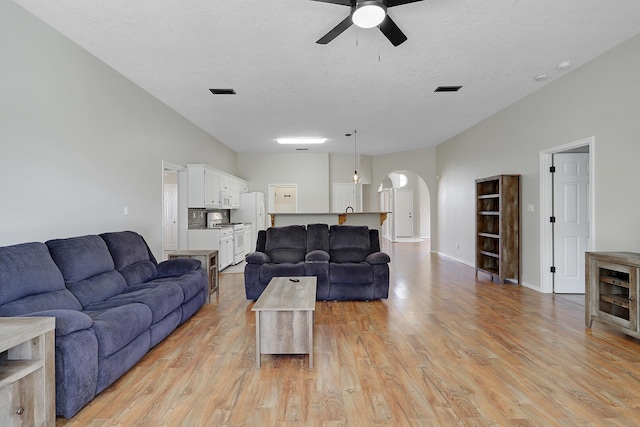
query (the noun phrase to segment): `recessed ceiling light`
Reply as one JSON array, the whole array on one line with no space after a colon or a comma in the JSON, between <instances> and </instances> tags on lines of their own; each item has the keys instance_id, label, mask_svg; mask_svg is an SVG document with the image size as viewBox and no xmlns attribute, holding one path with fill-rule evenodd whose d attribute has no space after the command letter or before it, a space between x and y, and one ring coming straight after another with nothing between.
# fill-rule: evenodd
<instances>
[{"instance_id":1,"label":"recessed ceiling light","mask_svg":"<svg viewBox=\"0 0 640 427\"><path fill-rule=\"evenodd\" d=\"M209 89L213 95L235 95L236 93L234 89Z\"/></svg>"},{"instance_id":2,"label":"recessed ceiling light","mask_svg":"<svg viewBox=\"0 0 640 427\"><path fill-rule=\"evenodd\" d=\"M546 74L541 74L536 76L533 78L537 81L543 81L547 79L548 77L548 75Z\"/></svg>"},{"instance_id":3,"label":"recessed ceiling light","mask_svg":"<svg viewBox=\"0 0 640 427\"><path fill-rule=\"evenodd\" d=\"M571 62L569 61L564 61L558 65L558 70L565 70L571 67Z\"/></svg>"},{"instance_id":4,"label":"recessed ceiling light","mask_svg":"<svg viewBox=\"0 0 640 427\"><path fill-rule=\"evenodd\" d=\"M462 87L463 86L438 86L435 90L434 92L455 92L459 91Z\"/></svg>"},{"instance_id":5,"label":"recessed ceiling light","mask_svg":"<svg viewBox=\"0 0 640 427\"><path fill-rule=\"evenodd\" d=\"M318 144L322 144L326 142L327 138L311 137L292 137L290 138L276 138L276 142L280 144L292 144L299 145Z\"/></svg>"}]
</instances>

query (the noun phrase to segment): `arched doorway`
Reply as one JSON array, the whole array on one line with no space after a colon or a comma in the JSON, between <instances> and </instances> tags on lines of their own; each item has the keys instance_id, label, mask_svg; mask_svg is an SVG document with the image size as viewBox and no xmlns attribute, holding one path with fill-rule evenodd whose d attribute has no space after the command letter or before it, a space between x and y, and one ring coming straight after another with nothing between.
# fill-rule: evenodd
<instances>
[{"instance_id":1,"label":"arched doorway","mask_svg":"<svg viewBox=\"0 0 640 427\"><path fill-rule=\"evenodd\" d=\"M381 235L392 242L414 242L429 239L431 235L431 202L429 190L423 178L411 170L397 170L388 174L379 185L378 195L380 210L392 212L382 226Z\"/></svg>"}]
</instances>

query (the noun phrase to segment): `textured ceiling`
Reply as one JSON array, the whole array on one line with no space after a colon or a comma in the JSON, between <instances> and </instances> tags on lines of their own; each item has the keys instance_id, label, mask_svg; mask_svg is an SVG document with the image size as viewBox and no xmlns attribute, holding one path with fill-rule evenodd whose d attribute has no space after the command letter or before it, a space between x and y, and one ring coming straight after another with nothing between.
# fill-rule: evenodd
<instances>
[{"instance_id":1,"label":"textured ceiling","mask_svg":"<svg viewBox=\"0 0 640 427\"><path fill-rule=\"evenodd\" d=\"M358 151L370 155L381 154L437 145L635 35L640 33L640 0L428 0L390 8L389 14L408 37L408 41L394 48L377 28L365 30L353 26L326 46L314 43L349 14L348 7L308 0L55 0L14 0L16 2L237 152L292 152L295 146L277 146L274 138L286 136L323 136L330 139L325 145L310 147L309 152L352 152L353 144L344 134L358 129ZM463 85L458 93L433 93L438 85ZM238 95L211 95L209 88L234 88ZM573 63L570 69L561 71L556 68L563 60ZM541 83L533 78L543 73L550 77Z\"/></svg>"}]
</instances>

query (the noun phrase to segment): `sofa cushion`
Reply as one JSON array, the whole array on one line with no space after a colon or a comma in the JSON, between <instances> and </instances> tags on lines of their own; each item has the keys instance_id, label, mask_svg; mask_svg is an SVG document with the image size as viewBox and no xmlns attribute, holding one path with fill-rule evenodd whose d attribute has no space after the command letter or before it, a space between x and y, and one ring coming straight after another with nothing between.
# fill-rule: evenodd
<instances>
[{"instance_id":1,"label":"sofa cushion","mask_svg":"<svg viewBox=\"0 0 640 427\"><path fill-rule=\"evenodd\" d=\"M67 284L67 288L78 298L84 308L93 303L104 301L109 299L122 293L126 287L124 279L116 270L103 273L75 283L71 283Z\"/></svg>"},{"instance_id":2,"label":"sofa cushion","mask_svg":"<svg viewBox=\"0 0 640 427\"><path fill-rule=\"evenodd\" d=\"M103 310L124 305L135 303L140 303L148 306L152 314L152 323L158 322L181 305L184 300L182 289L177 284L168 282L161 285L150 288L127 291L104 301L100 301L87 305L84 309L89 311L98 310Z\"/></svg>"},{"instance_id":3,"label":"sofa cushion","mask_svg":"<svg viewBox=\"0 0 640 427\"><path fill-rule=\"evenodd\" d=\"M145 304L133 303L102 310L90 311L85 312L93 319L93 324L92 328L95 332L99 344L98 349L98 353L99 359L110 355L117 352L150 328L152 321L152 314L150 309Z\"/></svg>"},{"instance_id":4,"label":"sofa cushion","mask_svg":"<svg viewBox=\"0 0 640 427\"><path fill-rule=\"evenodd\" d=\"M92 235L78 237L52 240L46 242L52 257L61 270L67 287L78 299L84 308L92 303L103 301L121 293L127 287L124 279L114 268L114 264L105 242L98 236Z\"/></svg>"},{"instance_id":5,"label":"sofa cushion","mask_svg":"<svg viewBox=\"0 0 640 427\"><path fill-rule=\"evenodd\" d=\"M120 232L104 233L99 236L105 241L116 268L123 276L128 285L134 285L146 282L156 277L156 261L142 236L132 231L124 231Z\"/></svg>"},{"instance_id":6,"label":"sofa cushion","mask_svg":"<svg viewBox=\"0 0 640 427\"><path fill-rule=\"evenodd\" d=\"M67 284L71 283L75 283L96 275L106 272L115 270L113 260L104 241L99 236L93 235L86 236L50 240L46 242L53 259L62 273L64 280Z\"/></svg>"},{"instance_id":7,"label":"sofa cushion","mask_svg":"<svg viewBox=\"0 0 640 427\"><path fill-rule=\"evenodd\" d=\"M360 263L329 263L329 279L330 283L351 284L356 285L371 284L374 280L374 274L372 266L367 263L364 262Z\"/></svg>"},{"instance_id":8,"label":"sofa cushion","mask_svg":"<svg viewBox=\"0 0 640 427\"><path fill-rule=\"evenodd\" d=\"M13 316L38 311L59 308L63 309L80 310L81 306L77 299L66 289L63 276L51 257L46 245L42 243L25 243L0 248L0 300L0 316Z\"/></svg>"},{"instance_id":9,"label":"sofa cushion","mask_svg":"<svg viewBox=\"0 0 640 427\"><path fill-rule=\"evenodd\" d=\"M131 286L126 290L127 291L154 287L168 283L177 285L182 289L184 301L188 301L204 289L207 284L207 275L203 269L199 269L174 277L159 278L143 284Z\"/></svg>"},{"instance_id":10,"label":"sofa cushion","mask_svg":"<svg viewBox=\"0 0 640 427\"><path fill-rule=\"evenodd\" d=\"M173 259L167 260L158 264L156 269L157 277L174 277L197 270L198 268L203 267L201 261L197 259L183 258L177 258Z\"/></svg>"},{"instance_id":11,"label":"sofa cushion","mask_svg":"<svg viewBox=\"0 0 640 427\"><path fill-rule=\"evenodd\" d=\"M82 330L89 329L93 323L92 319L84 312L74 310L56 309L50 309L36 312L28 313L27 316L40 317L55 317L55 336L58 338Z\"/></svg>"},{"instance_id":12,"label":"sofa cushion","mask_svg":"<svg viewBox=\"0 0 640 427\"><path fill-rule=\"evenodd\" d=\"M304 276L304 262L293 264L290 263L272 264L265 264L260 267L259 276L259 281L264 284L266 284L274 277L281 277Z\"/></svg>"},{"instance_id":13,"label":"sofa cushion","mask_svg":"<svg viewBox=\"0 0 640 427\"><path fill-rule=\"evenodd\" d=\"M294 225L282 227L273 227L266 230L266 235L265 252L270 258L272 263L296 263L304 261L306 253L306 230L304 226Z\"/></svg>"},{"instance_id":14,"label":"sofa cushion","mask_svg":"<svg viewBox=\"0 0 640 427\"><path fill-rule=\"evenodd\" d=\"M330 246L329 251L331 261L339 263L346 262L364 262L370 251L370 239L368 226L338 226L332 225L330 228L329 242Z\"/></svg>"},{"instance_id":15,"label":"sofa cushion","mask_svg":"<svg viewBox=\"0 0 640 427\"><path fill-rule=\"evenodd\" d=\"M326 224L307 224L307 253L317 250L323 251L329 253L329 226Z\"/></svg>"}]
</instances>

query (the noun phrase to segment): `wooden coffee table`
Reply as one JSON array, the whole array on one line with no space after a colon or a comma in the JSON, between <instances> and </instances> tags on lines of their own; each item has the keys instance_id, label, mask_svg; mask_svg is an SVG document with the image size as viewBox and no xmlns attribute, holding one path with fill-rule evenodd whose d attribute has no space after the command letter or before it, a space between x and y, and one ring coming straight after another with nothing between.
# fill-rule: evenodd
<instances>
[{"instance_id":1,"label":"wooden coffee table","mask_svg":"<svg viewBox=\"0 0 640 427\"><path fill-rule=\"evenodd\" d=\"M317 277L277 277L272 279L252 308L256 313L256 367L260 368L261 354L309 354L309 367L313 369L313 329L317 281Z\"/></svg>"}]
</instances>

